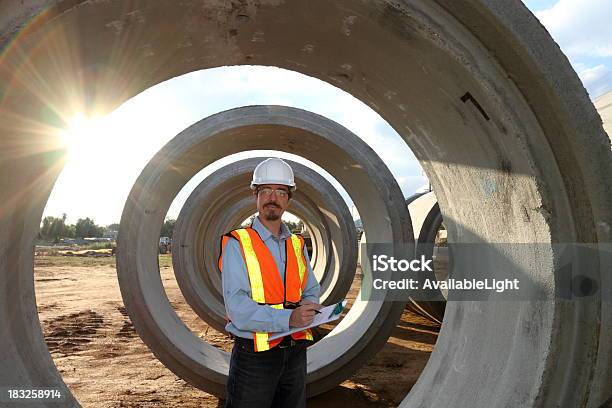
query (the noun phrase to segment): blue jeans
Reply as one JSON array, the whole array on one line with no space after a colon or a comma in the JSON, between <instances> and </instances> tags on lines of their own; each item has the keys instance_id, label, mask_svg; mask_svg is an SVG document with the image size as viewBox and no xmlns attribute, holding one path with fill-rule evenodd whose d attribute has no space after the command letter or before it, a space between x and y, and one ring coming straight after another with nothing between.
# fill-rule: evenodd
<instances>
[{"instance_id":1,"label":"blue jeans","mask_svg":"<svg viewBox=\"0 0 612 408\"><path fill-rule=\"evenodd\" d=\"M266 351L258 352L253 351L253 340L236 338L231 355L227 391L226 408L305 408L306 351L309 341L298 341L294 346L283 348L278 346Z\"/></svg>"}]
</instances>

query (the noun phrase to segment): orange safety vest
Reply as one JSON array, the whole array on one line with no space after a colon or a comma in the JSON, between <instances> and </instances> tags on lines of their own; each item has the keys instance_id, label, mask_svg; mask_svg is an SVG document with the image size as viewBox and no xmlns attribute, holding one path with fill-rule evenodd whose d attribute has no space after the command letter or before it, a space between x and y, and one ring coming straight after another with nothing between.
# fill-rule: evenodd
<instances>
[{"instance_id":1,"label":"orange safety vest","mask_svg":"<svg viewBox=\"0 0 612 408\"><path fill-rule=\"evenodd\" d=\"M252 299L260 305L268 305L276 309L284 309L285 302L299 303L308 278L308 270L303 252L304 242L303 237L293 234L286 242L285 285L281 279L276 263L271 253L257 232L252 227L241 228L224 235L221 242L221 255L219 259L219 269L222 270L222 253L229 239L234 238L239 241L250 282ZM270 333L264 332L254 332L254 349L259 352L271 349L281 342L282 338L268 341ZM306 329L290 335L295 340L313 340L311 329Z\"/></svg>"}]
</instances>

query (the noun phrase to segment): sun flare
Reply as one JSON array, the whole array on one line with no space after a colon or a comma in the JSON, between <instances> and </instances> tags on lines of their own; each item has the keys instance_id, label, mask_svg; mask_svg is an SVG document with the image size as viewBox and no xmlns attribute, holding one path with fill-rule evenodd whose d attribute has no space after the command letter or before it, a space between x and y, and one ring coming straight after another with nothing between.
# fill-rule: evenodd
<instances>
[{"instance_id":1,"label":"sun flare","mask_svg":"<svg viewBox=\"0 0 612 408\"><path fill-rule=\"evenodd\" d=\"M67 149L69 156L79 156L84 153L91 152L95 149L95 145L102 133L105 125L104 118L90 118L84 115L75 115L68 123L68 127L64 130L60 132L60 137L62 142Z\"/></svg>"}]
</instances>

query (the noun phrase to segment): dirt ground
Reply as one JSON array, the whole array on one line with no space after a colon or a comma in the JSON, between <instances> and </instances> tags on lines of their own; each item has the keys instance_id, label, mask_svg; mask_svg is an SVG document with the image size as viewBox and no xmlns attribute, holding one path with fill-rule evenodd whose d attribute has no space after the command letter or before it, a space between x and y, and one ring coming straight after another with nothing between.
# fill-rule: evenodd
<instances>
[{"instance_id":1,"label":"dirt ground","mask_svg":"<svg viewBox=\"0 0 612 408\"><path fill-rule=\"evenodd\" d=\"M81 265L75 262L63 262L57 258L37 257L35 269L36 294L40 318L46 340L55 362L66 383L84 407L107 408L130 407L216 407L223 406L219 399L188 384L162 365L139 338L124 308L119 289L113 257ZM382 350L353 376L330 391L308 400L308 407L335 407L346 404L353 408L370 407L396 407L416 381L427 361L437 338L438 326L406 310L400 323ZM162 278L172 305L186 324L208 342L226 350L231 350L231 341L228 336L210 328L193 313L183 299L168 260L160 260ZM359 288L355 285L348 296L354 298Z\"/></svg>"}]
</instances>

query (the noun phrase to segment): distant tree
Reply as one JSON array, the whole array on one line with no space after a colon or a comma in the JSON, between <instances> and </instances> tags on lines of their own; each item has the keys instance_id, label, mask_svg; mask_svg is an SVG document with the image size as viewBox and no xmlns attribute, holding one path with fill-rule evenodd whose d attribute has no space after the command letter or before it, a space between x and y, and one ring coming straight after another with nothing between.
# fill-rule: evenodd
<instances>
[{"instance_id":1,"label":"distant tree","mask_svg":"<svg viewBox=\"0 0 612 408\"><path fill-rule=\"evenodd\" d=\"M75 236L80 238L91 237L102 237L104 232L104 228L96 225L94 221L88 217L84 219L78 219L75 225Z\"/></svg>"},{"instance_id":2,"label":"distant tree","mask_svg":"<svg viewBox=\"0 0 612 408\"><path fill-rule=\"evenodd\" d=\"M167 216L166 218L163 225L162 226L160 234L160 237L172 237L173 231L176 221L175 219L171 219Z\"/></svg>"},{"instance_id":3,"label":"distant tree","mask_svg":"<svg viewBox=\"0 0 612 408\"><path fill-rule=\"evenodd\" d=\"M103 228L103 236L107 237L111 237L115 235L119 230L120 224L116 223L112 223L114 224L110 224Z\"/></svg>"},{"instance_id":4,"label":"distant tree","mask_svg":"<svg viewBox=\"0 0 612 408\"><path fill-rule=\"evenodd\" d=\"M39 235L41 239L49 239L50 235L50 227L55 217L49 216L48 216L43 219L39 232Z\"/></svg>"},{"instance_id":5,"label":"distant tree","mask_svg":"<svg viewBox=\"0 0 612 408\"><path fill-rule=\"evenodd\" d=\"M43 219L39 235L42 239L50 241L57 243L62 238L75 236L73 234L73 229L65 223L66 219L66 214L63 214L61 218L58 217L48 216Z\"/></svg>"},{"instance_id":6,"label":"distant tree","mask_svg":"<svg viewBox=\"0 0 612 408\"><path fill-rule=\"evenodd\" d=\"M254 221L254 220L256 217L255 213L254 215L251 216L241 224L242 227L251 226Z\"/></svg>"},{"instance_id":7,"label":"distant tree","mask_svg":"<svg viewBox=\"0 0 612 408\"><path fill-rule=\"evenodd\" d=\"M283 220L283 221L290 231L295 232L300 232L303 224L301 220L300 220L297 222L295 222Z\"/></svg>"},{"instance_id":8,"label":"distant tree","mask_svg":"<svg viewBox=\"0 0 612 408\"><path fill-rule=\"evenodd\" d=\"M69 224L71 225L66 225L66 234L63 236L67 237L72 238L76 237L76 228L74 224Z\"/></svg>"}]
</instances>

